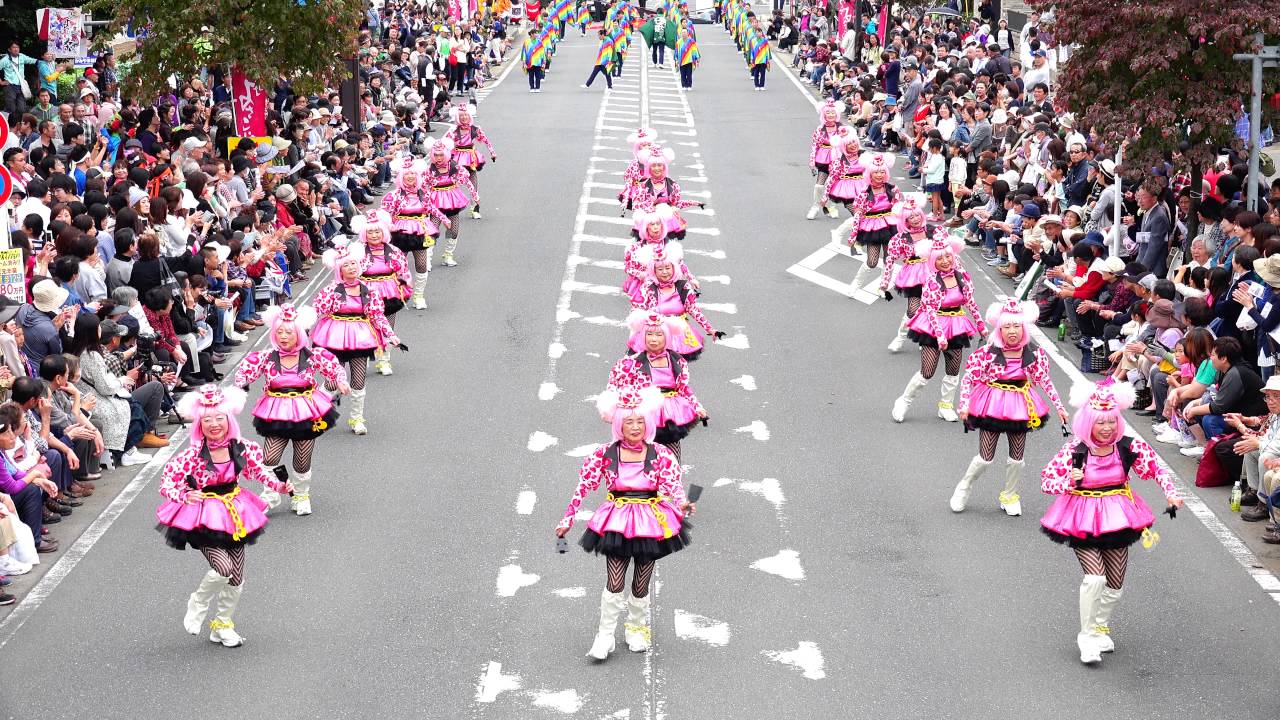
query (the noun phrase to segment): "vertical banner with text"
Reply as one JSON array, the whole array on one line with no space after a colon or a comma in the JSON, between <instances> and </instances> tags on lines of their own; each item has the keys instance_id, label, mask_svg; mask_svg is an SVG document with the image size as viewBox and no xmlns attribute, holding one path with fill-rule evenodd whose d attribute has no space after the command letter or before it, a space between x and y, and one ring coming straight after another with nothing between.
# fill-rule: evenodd
<instances>
[{"instance_id":1,"label":"vertical banner with text","mask_svg":"<svg viewBox=\"0 0 1280 720\"><path fill-rule=\"evenodd\" d=\"M266 136L266 117L267 97L266 92L248 78L238 67L232 69L232 82L234 113L237 136Z\"/></svg>"},{"instance_id":2,"label":"vertical banner with text","mask_svg":"<svg viewBox=\"0 0 1280 720\"><path fill-rule=\"evenodd\" d=\"M26 301L24 268L21 248L0 250L0 295L3 295L16 302L21 303Z\"/></svg>"}]
</instances>

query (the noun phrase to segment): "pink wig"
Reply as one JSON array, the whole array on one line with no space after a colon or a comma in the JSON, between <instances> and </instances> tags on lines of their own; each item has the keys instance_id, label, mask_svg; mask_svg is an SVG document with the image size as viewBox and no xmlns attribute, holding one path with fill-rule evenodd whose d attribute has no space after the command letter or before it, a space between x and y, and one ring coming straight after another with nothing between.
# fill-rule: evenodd
<instances>
[{"instance_id":1,"label":"pink wig","mask_svg":"<svg viewBox=\"0 0 1280 720\"><path fill-rule=\"evenodd\" d=\"M411 156L406 156L395 164L393 168L394 174L394 181L396 188L402 192L413 192L423 188L423 174L428 169L424 162ZM406 188L404 178L405 172L413 172L415 176L415 183L413 187Z\"/></svg>"},{"instance_id":2,"label":"pink wig","mask_svg":"<svg viewBox=\"0 0 1280 720\"><path fill-rule=\"evenodd\" d=\"M645 351L645 336L648 330L655 328L662 330L665 340L665 347L669 348L672 344L675 333L680 332L675 327L672 319L653 311L641 309L634 309L627 318L627 324L631 331L631 335L628 341L628 348L637 353Z\"/></svg>"},{"instance_id":3,"label":"pink wig","mask_svg":"<svg viewBox=\"0 0 1280 720\"><path fill-rule=\"evenodd\" d=\"M818 108L819 121L826 125L828 113L834 113L835 115L834 122L839 123L839 109L833 100L828 100Z\"/></svg>"},{"instance_id":4,"label":"pink wig","mask_svg":"<svg viewBox=\"0 0 1280 720\"><path fill-rule=\"evenodd\" d=\"M643 389L624 388L620 391L612 387L606 388L597 398L597 407L603 420L611 424L614 441L621 441L623 437L623 423L627 417L638 414L645 419L645 443L652 444L657 429L659 412L662 404L661 390L651 385Z\"/></svg>"},{"instance_id":5,"label":"pink wig","mask_svg":"<svg viewBox=\"0 0 1280 720\"><path fill-rule=\"evenodd\" d=\"M343 245L337 245L323 253L322 258L323 264L337 275L341 274L340 269L347 261L353 261L359 264L363 263L366 254L364 246L361 242L351 242Z\"/></svg>"},{"instance_id":6,"label":"pink wig","mask_svg":"<svg viewBox=\"0 0 1280 720\"><path fill-rule=\"evenodd\" d=\"M894 164L894 155L890 153L880 152L865 152L861 158L861 163L866 169L868 173L879 171L884 171L887 176Z\"/></svg>"},{"instance_id":7,"label":"pink wig","mask_svg":"<svg viewBox=\"0 0 1280 720\"><path fill-rule=\"evenodd\" d=\"M650 145L656 141L656 131L650 128L645 128L641 127L626 137L626 142L631 145L634 154L638 155L641 149Z\"/></svg>"},{"instance_id":8,"label":"pink wig","mask_svg":"<svg viewBox=\"0 0 1280 720\"><path fill-rule=\"evenodd\" d=\"M915 256L926 259L931 270L936 270L936 260L949 252L955 259L955 268L960 268L959 255L963 249L964 245L962 240L953 236L943 227L939 227L932 237L915 242Z\"/></svg>"},{"instance_id":9,"label":"pink wig","mask_svg":"<svg viewBox=\"0 0 1280 720\"><path fill-rule=\"evenodd\" d=\"M674 153L669 149L653 144L636 157L646 168L656 164L666 167L674 160Z\"/></svg>"},{"instance_id":10,"label":"pink wig","mask_svg":"<svg viewBox=\"0 0 1280 720\"><path fill-rule=\"evenodd\" d=\"M449 116L452 123L459 125L469 125L476 114L477 109L475 105L469 103L465 104L452 104L449 108ZM460 119L464 114L467 118L467 123L462 123Z\"/></svg>"},{"instance_id":11,"label":"pink wig","mask_svg":"<svg viewBox=\"0 0 1280 720\"><path fill-rule=\"evenodd\" d=\"M662 243L667 237L666 221L673 217L673 212L670 206L663 204L651 211L640 210L635 213L633 226L643 243ZM648 225L655 221L660 227L659 235L655 238L648 233Z\"/></svg>"},{"instance_id":12,"label":"pink wig","mask_svg":"<svg viewBox=\"0 0 1280 720\"><path fill-rule=\"evenodd\" d=\"M433 141L427 146L427 155L434 160L436 153L443 153L446 159L451 157L454 149L454 144L452 140L446 136L438 138Z\"/></svg>"},{"instance_id":13,"label":"pink wig","mask_svg":"<svg viewBox=\"0 0 1280 720\"><path fill-rule=\"evenodd\" d=\"M286 303L279 305L269 306L261 314L263 320L269 330L268 337L271 344L278 351L283 351L278 342L275 331L281 326L286 325L291 326L297 337L297 344L293 350L310 347L309 332L317 320L317 314L313 307L307 306L299 308L290 303Z\"/></svg>"},{"instance_id":14,"label":"pink wig","mask_svg":"<svg viewBox=\"0 0 1280 720\"><path fill-rule=\"evenodd\" d=\"M228 439L242 439L236 416L244 407L246 400L246 394L242 389L235 387L223 388L214 384L206 384L183 396L176 405L180 416L191 421L190 432L192 446L198 446L204 443L204 437L201 422L205 416L220 414L225 415L228 426Z\"/></svg>"},{"instance_id":15,"label":"pink wig","mask_svg":"<svg viewBox=\"0 0 1280 720\"><path fill-rule=\"evenodd\" d=\"M909 233L926 230L925 213L913 196L908 196L896 205L893 211L898 220L898 225L900 232Z\"/></svg>"},{"instance_id":16,"label":"pink wig","mask_svg":"<svg viewBox=\"0 0 1280 720\"><path fill-rule=\"evenodd\" d=\"M1117 383L1109 378L1096 385L1087 381L1075 384L1070 392L1070 404L1077 409L1072 420L1072 429L1078 439L1091 448L1100 447L1093 437L1093 427L1096 421L1102 418L1114 419L1117 423L1115 439L1118 439L1127 432L1123 412L1134 404L1136 394L1132 385L1126 382Z\"/></svg>"},{"instance_id":17,"label":"pink wig","mask_svg":"<svg viewBox=\"0 0 1280 720\"><path fill-rule=\"evenodd\" d=\"M369 245L367 234L370 229L382 229L382 243L389 243L391 238L391 217L387 212L376 208L368 211L362 216L358 216L352 220L351 227L359 233L360 242Z\"/></svg>"},{"instance_id":18,"label":"pink wig","mask_svg":"<svg viewBox=\"0 0 1280 720\"><path fill-rule=\"evenodd\" d=\"M829 139L834 155L841 155L845 153L847 148L852 148L855 152L860 151L860 144L857 136L855 132L851 127L842 125L829 134Z\"/></svg>"},{"instance_id":19,"label":"pink wig","mask_svg":"<svg viewBox=\"0 0 1280 720\"><path fill-rule=\"evenodd\" d=\"M1038 308L1034 302L1024 301L1020 302L1015 298L1009 298L1002 302L997 302L990 305L985 314L987 325L991 330L990 344L995 346L1002 350L1021 349L1030 341L1031 326L1039 317ZM1022 340L1015 346L1006 346L1000 328L1009 322L1018 322L1022 328Z\"/></svg>"},{"instance_id":20,"label":"pink wig","mask_svg":"<svg viewBox=\"0 0 1280 720\"><path fill-rule=\"evenodd\" d=\"M682 271L683 251L682 245L676 241L670 241L665 245L647 244L636 250L632 257L638 263L643 264L646 268L646 277L649 282L657 282L656 268L660 263L669 262L673 268L672 282L685 278Z\"/></svg>"}]
</instances>

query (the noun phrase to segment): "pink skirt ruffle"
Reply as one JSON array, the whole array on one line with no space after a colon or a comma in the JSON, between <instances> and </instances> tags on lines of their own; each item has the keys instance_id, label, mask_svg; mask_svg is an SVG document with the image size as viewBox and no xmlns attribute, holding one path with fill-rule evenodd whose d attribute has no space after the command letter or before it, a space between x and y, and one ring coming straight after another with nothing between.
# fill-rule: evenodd
<instances>
[{"instance_id":1,"label":"pink skirt ruffle","mask_svg":"<svg viewBox=\"0 0 1280 720\"><path fill-rule=\"evenodd\" d=\"M475 148L469 149L455 149L453 156L453 160L458 166L473 169L483 168L484 162L479 153Z\"/></svg>"},{"instance_id":2,"label":"pink skirt ruffle","mask_svg":"<svg viewBox=\"0 0 1280 720\"><path fill-rule=\"evenodd\" d=\"M1024 396L1018 392L994 388L985 384L978 384L970 396L968 409L969 415L1001 420L1026 422L1030 420ZM1043 419L1049 414L1048 405L1037 391L1033 388L1029 391L1038 417Z\"/></svg>"},{"instance_id":3,"label":"pink skirt ruffle","mask_svg":"<svg viewBox=\"0 0 1280 720\"><path fill-rule=\"evenodd\" d=\"M232 535L237 529L226 506L219 499L209 498L199 503L191 504L166 500L157 508L156 517L159 524L185 531L204 530ZM267 505L258 495L242 487L231 503L240 517L245 534L252 533L267 525Z\"/></svg>"},{"instance_id":4,"label":"pink skirt ruffle","mask_svg":"<svg viewBox=\"0 0 1280 720\"><path fill-rule=\"evenodd\" d=\"M869 218L865 217L860 220L856 232L862 233L877 232L889 227L892 216L887 215L885 216Z\"/></svg>"},{"instance_id":5,"label":"pink skirt ruffle","mask_svg":"<svg viewBox=\"0 0 1280 720\"><path fill-rule=\"evenodd\" d=\"M312 343L330 350L371 350L381 346L379 338L368 321L357 321L339 320L328 317L321 317L312 333Z\"/></svg>"},{"instance_id":6,"label":"pink skirt ruffle","mask_svg":"<svg viewBox=\"0 0 1280 720\"><path fill-rule=\"evenodd\" d=\"M399 299L404 300L409 298L412 293L412 289L404 286L395 278L386 280L363 280L370 290L376 290L380 296L385 300L392 299Z\"/></svg>"},{"instance_id":7,"label":"pink skirt ruffle","mask_svg":"<svg viewBox=\"0 0 1280 720\"><path fill-rule=\"evenodd\" d=\"M252 413L254 417L271 421L298 422L311 421L321 418L333 408L332 399L326 391L317 387L309 397L295 397L289 398L273 397L264 393L255 404Z\"/></svg>"},{"instance_id":8,"label":"pink skirt ruffle","mask_svg":"<svg viewBox=\"0 0 1280 720\"><path fill-rule=\"evenodd\" d=\"M1042 527L1049 532L1077 539L1095 538L1110 533L1140 531L1153 525L1155 521L1153 513L1143 500L1135 494L1132 500L1124 495L1111 495L1103 497L1088 497L1070 494L1057 496L1041 520Z\"/></svg>"},{"instance_id":9,"label":"pink skirt ruffle","mask_svg":"<svg viewBox=\"0 0 1280 720\"><path fill-rule=\"evenodd\" d=\"M833 199L843 204L851 202L858 197L866 192L867 184L865 180L858 180L840 179L833 185L829 195Z\"/></svg>"},{"instance_id":10,"label":"pink skirt ruffle","mask_svg":"<svg viewBox=\"0 0 1280 720\"><path fill-rule=\"evenodd\" d=\"M821 164L830 165L832 158L831 148L825 148L819 147L815 153L814 160L815 164Z\"/></svg>"},{"instance_id":11,"label":"pink skirt ruffle","mask_svg":"<svg viewBox=\"0 0 1280 720\"><path fill-rule=\"evenodd\" d=\"M703 349L705 343L701 328L687 320L682 316L674 316L673 318L680 330L673 334L673 341L670 348L681 355L687 355L699 352Z\"/></svg>"},{"instance_id":12,"label":"pink skirt ruffle","mask_svg":"<svg viewBox=\"0 0 1280 720\"><path fill-rule=\"evenodd\" d=\"M659 425L663 425L670 421L682 426L693 422L697 417L693 404L685 397L676 395L669 397L664 397L660 408Z\"/></svg>"},{"instance_id":13,"label":"pink skirt ruffle","mask_svg":"<svg viewBox=\"0 0 1280 720\"><path fill-rule=\"evenodd\" d=\"M401 232L413 235L431 236L439 234L439 228L431 219L427 218L421 219L395 219L392 223L392 230L395 232Z\"/></svg>"},{"instance_id":14,"label":"pink skirt ruffle","mask_svg":"<svg viewBox=\"0 0 1280 720\"><path fill-rule=\"evenodd\" d=\"M897 270L894 280L895 288L902 289L919 287L923 286L927 279L929 274L925 262L918 262L914 263L907 263Z\"/></svg>"},{"instance_id":15,"label":"pink skirt ruffle","mask_svg":"<svg viewBox=\"0 0 1280 720\"><path fill-rule=\"evenodd\" d=\"M597 509L588 522L588 528L601 535L610 532L615 532L628 539L637 538L662 540L666 534L657 519L654 506L643 503L632 503L617 507L616 503L606 502ZM678 534L682 526L680 513L666 500L660 500L655 508L663 513L672 536Z\"/></svg>"},{"instance_id":16,"label":"pink skirt ruffle","mask_svg":"<svg viewBox=\"0 0 1280 720\"><path fill-rule=\"evenodd\" d=\"M959 336L978 336L978 328L966 313L958 316L948 315L939 315L938 320L942 331L942 335L949 340ZM908 325L908 329L923 334L929 335L933 332L928 326L924 312L917 312Z\"/></svg>"},{"instance_id":17,"label":"pink skirt ruffle","mask_svg":"<svg viewBox=\"0 0 1280 720\"><path fill-rule=\"evenodd\" d=\"M431 197L435 205L442 211L456 210L460 210L465 208L469 205L470 201L465 191L455 186L453 189L442 191L431 191Z\"/></svg>"}]
</instances>

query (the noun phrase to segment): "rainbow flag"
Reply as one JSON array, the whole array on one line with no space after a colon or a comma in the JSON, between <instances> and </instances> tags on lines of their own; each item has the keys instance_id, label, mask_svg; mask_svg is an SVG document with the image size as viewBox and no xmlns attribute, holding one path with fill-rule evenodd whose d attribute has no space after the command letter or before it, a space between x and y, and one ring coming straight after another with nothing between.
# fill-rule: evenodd
<instances>
[{"instance_id":1,"label":"rainbow flag","mask_svg":"<svg viewBox=\"0 0 1280 720\"><path fill-rule=\"evenodd\" d=\"M753 65L767 64L771 57L770 46L766 38L757 35L752 46L750 51L751 63Z\"/></svg>"},{"instance_id":2,"label":"rainbow flag","mask_svg":"<svg viewBox=\"0 0 1280 720\"><path fill-rule=\"evenodd\" d=\"M587 2L580 2L577 6L572 20L573 24L581 25L586 23L589 21L590 15L589 7Z\"/></svg>"},{"instance_id":3,"label":"rainbow flag","mask_svg":"<svg viewBox=\"0 0 1280 720\"><path fill-rule=\"evenodd\" d=\"M700 60L700 53L696 41L690 38L687 38L680 41L680 46L678 51L679 57L679 66L687 65L696 62Z\"/></svg>"}]
</instances>

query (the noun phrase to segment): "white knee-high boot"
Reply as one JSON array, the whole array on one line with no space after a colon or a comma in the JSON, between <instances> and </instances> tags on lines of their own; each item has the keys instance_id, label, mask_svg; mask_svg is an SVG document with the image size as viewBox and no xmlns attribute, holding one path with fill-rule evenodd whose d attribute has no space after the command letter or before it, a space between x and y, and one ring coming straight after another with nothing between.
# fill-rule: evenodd
<instances>
[{"instance_id":1,"label":"white knee-high boot","mask_svg":"<svg viewBox=\"0 0 1280 720\"><path fill-rule=\"evenodd\" d=\"M863 264L856 273L851 283L848 293L850 297L855 297L862 292L868 277L875 271L867 265Z\"/></svg>"},{"instance_id":2,"label":"white knee-high boot","mask_svg":"<svg viewBox=\"0 0 1280 720\"><path fill-rule=\"evenodd\" d=\"M1123 594L1122 589L1115 589L1108 587L1104 587L1100 595L1097 608L1097 612L1094 623L1094 629L1097 634L1097 642L1100 653L1106 653L1114 652L1115 646L1110 634L1109 620Z\"/></svg>"},{"instance_id":3,"label":"white knee-high boot","mask_svg":"<svg viewBox=\"0 0 1280 720\"><path fill-rule=\"evenodd\" d=\"M242 645L244 640L235 630L233 619L234 613L242 594L243 584L236 586L227 584L218 592L214 619L210 621L210 630L209 641L219 643L226 647L236 647Z\"/></svg>"},{"instance_id":4,"label":"white knee-high boot","mask_svg":"<svg viewBox=\"0 0 1280 720\"><path fill-rule=\"evenodd\" d=\"M623 592L612 593L607 590L602 591L599 623L598 630L592 645L587 655L598 660L605 660L616 647L615 633L618 620L626 607L626 599Z\"/></svg>"},{"instance_id":5,"label":"white knee-high boot","mask_svg":"<svg viewBox=\"0 0 1280 720\"><path fill-rule=\"evenodd\" d=\"M1101 595L1105 585L1106 578L1102 575L1085 574L1079 589L1079 604L1080 630L1076 639L1082 663L1093 664L1101 661L1101 649L1099 643L1099 634L1094 627Z\"/></svg>"},{"instance_id":6,"label":"white knee-high boot","mask_svg":"<svg viewBox=\"0 0 1280 720\"><path fill-rule=\"evenodd\" d=\"M624 635L629 649L633 652L645 652L651 647L651 632L648 619L651 597L637 598L628 595L628 613L624 628Z\"/></svg>"},{"instance_id":7,"label":"white knee-high boot","mask_svg":"<svg viewBox=\"0 0 1280 720\"><path fill-rule=\"evenodd\" d=\"M210 569L203 577L197 589L190 595L183 623L188 634L199 635L209 610L212 599L229 582L227 578Z\"/></svg>"},{"instance_id":8,"label":"white knee-high boot","mask_svg":"<svg viewBox=\"0 0 1280 720\"><path fill-rule=\"evenodd\" d=\"M425 292L428 281L429 272L418 273L414 279L411 302L414 308L419 310L427 308L425 297Z\"/></svg>"},{"instance_id":9,"label":"white knee-high boot","mask_svg":"<svg viewBox=\"0 0 1280 720\"><path fill-rule=\"evenodd\" d=\"M1008 516L1020 516L1022 512L1019 495L1017 489L1025 464L1025 460L1016 460L1009 458L1006 465L1006 481L1004 489L999 496L999 506Z\"/></svg>"},{"instance_id":10,"label":"white knee-high boot","mask_svg":"<svg viewBox=\"0 0 1280 720\"><path fill-rule=\"evenodd\" d=\"M296 475L293 481L294 489L294 493L291 499L291 508L296 515L303 516L312 514L309 491L311 485L312 471L308 471Z\"/></svg>"},{"instance_id":11,"label":"white knee-high boot","mask_svg":"<svg viewBox=\"0 0 1280 720\"><path fill-rule=\"evenodd\" d=\"M904 314L896 334L894 338L888 346L888 350L892 353L896 353L901 350L907 337L910 318Z\"/></svg>"},{"instance_id":12,"label":"white knee-high boot","mask_svg":"<svg viewBox=\"0 0 1280 720\"><path fill-rule=\"evenodd\" d=\"M895 400L891 413L891 418L896 422L900 423L904 421L906 412L915 398L928 382L928 379L923 377L922 373L916 372L909 381L901 396Z\"/></svg>"},{"instance_id":13,"label":"white knee-high boot","mask_svg":"<svg viewBox=\"0 0 1280 720\"><path fill-rule=\"evenodd\" d=\"M818 184L813 185L813 197L812 204L806 216L810 221L816 217L821 207L823 207L822 199L825 189L824 185Z\"/></svg>"},{"instance_id":14,"label":"white knee-high boot","mask_svg":"<svg viewBox=\"0 0 1280 720\"><path fill-rule=\"evenodd\" d=\"M944 375L942 382L941 394L938 406L938 417L948 422L958 422L958 416L954 408L954 396L960 382L960 375Z\"/></svg>"},{"instance_id":15,"label":"white knee-high boot","mask_svg":"<svg viewBox=\"0 0 1280 720\"><path fill-rule=\"evenodd\" d=\"M360 389L352 389L350 394L351 400L351 413L347 423L355 435L366 435L368 431L365 422L364 411L366 395L366 389L362 388Z\"/></svg>"},{"instance_id":16,"label":"white knee-high boot","mask_svg":"<svg viewBox=\"0 0 1280 720\"><path fill-rule=\"evenodd\" d=\"M281 498L280 494L268 486L264 485L260 497L268 506L267 511L268 513L281 503ZM274 471L281 466L278 465L265 468L274 476Z\"/></svg>"},{"instance_id":17,"label":"white knee-high boot","mask_svg":"<svg viewBox=\"0 0 1280 720\"><path fill-rule=\"evenodd\" d=\"M854 218L848 218L837 227L836 232L836 237L841 238L842 242L847 240L850 231L854 226ZM856 254L856 250L851 248L851 252Z\"/></svg>"},{"instance_id":18,"label":"white knee-high boot","mask_svg":"<svg viewBox=\"0 0 1280 720\"><path fill-rule=\"evenodd\" d=\"M973 483L980 477L993 462L985 460L979 455L974 455L964 475L955 488L950 501L950 507L953 512L959 513L965 510Z\"/></svg>"}]
</instances>

